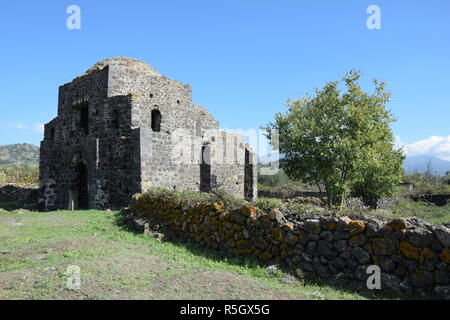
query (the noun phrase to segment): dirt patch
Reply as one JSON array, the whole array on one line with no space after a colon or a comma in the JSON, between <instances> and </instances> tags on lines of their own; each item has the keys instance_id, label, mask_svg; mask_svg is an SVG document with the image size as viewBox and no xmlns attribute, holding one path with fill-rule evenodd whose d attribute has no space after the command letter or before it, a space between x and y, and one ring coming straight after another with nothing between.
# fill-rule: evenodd
<instances>
[{"instance_id":1,"label":"dirt patch","mask_svg":"<svg viewBox=\"0 0 450 320\"><path fill-rule=\"evenodd\" d=\"M152 289L149 293L163 299L191 299L195 300L202 299L251 299L274 300L299 299L304 298L286 293L281 293L268 287L256 279L249 278L229 272L223 271L199 269L200 270L191 270L187 269L176 277L155 279Z\"/></svg>"},{"instance_id":2,"label":"dirt patch","mask_svg":"<svg viewBox=\"0 0 450 320\"><path fill-rule=\"evenodd\" d=\"M10 216L5 216L0 220L0 224L4 224L10 226L19 226L23 225L16 219Z\"/></svg>"},{"instance_id":3,"label":"dirt patch","mask_svg":"<svg viewBox=\"0 0 450 320\"><path fill-rule=\"evenodd\" d=\"M35 254L31 256L31 260L36 261L38 261L46 259L49 255L47 254Z\"/></svg>"},{"instance_id":4,"label":"dirt patch","mask_svg":"<svg viewBox=\"0 0 450 320\"><path fill-rule=\"evenodd\" d=\"M49 221L63 221L64 219L60 217L56 216L47 216L42 218L44 219L42 220Z\"/></svg>"}]
</instances>

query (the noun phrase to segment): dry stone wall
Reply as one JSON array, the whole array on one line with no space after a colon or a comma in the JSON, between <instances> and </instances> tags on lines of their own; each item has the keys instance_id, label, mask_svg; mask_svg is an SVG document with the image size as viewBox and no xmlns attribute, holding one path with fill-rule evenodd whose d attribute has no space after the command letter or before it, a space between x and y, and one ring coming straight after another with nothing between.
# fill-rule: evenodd
<instances>
[{"instance_id":1,"label":"dry stone wall","mask_svg":"<svg viewBox=\"0 0 450 320\"><path fill-rule=\"evenodd\" d=\"M450 225L432 225L417 219L385 219L368 216L349 217L330 214L326 215L294 215L274 209L269 213L260 212L257 208L248 205L236 210L226 210L221 203L199 203L191 206L178 199L152 197L148 194L135 196L132 202L131 217L134 226L139 226L143 232L156 222L165 231L177 238L196 242L206 247L225 251L235 255L245 255L254 256L264 262L286 265L294 274L313 274L320 277L344 282L354 287L367 290L367 278L371 275L366 272L369 265L377 265L381 270L381 281L383 290L411 295L450 299Z\"/></svg>"},{"instance_id":2,"label":"dry stone wall","mask_svg":"<svg viewBox=\"0 0 450 320\"><path fill-rule=\"evenodd\" d=\"M39 186L35 184L0 184L0 202L24 202L32 204L36 204L38 202L39 194Z\"/></svg>"},{"instance_id":3,"label":"dry stone wall","mask_svg":"<svg viewBox=\"0 0 450 320\"><path fill-rule=\"evenodd\" d=\"M419 195L412 195L411 198L415 201L420 201L434 204L438 206L444 206L450 204L450 194L423 194Z\"/></svg>"}]
</instances>

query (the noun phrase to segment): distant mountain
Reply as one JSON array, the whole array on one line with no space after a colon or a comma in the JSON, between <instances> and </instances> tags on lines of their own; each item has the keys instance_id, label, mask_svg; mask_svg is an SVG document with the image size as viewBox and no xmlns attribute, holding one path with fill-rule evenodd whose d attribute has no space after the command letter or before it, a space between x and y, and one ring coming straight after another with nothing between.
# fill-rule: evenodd
<instances>
[{"instance_id":1,"label":"distant mountain","mask_svg":"<svg viewBox=\"0 0 450 320\"><path fill-rule=\"evenodd\" d=\"M13 166L15 167L24 165L39 166L39 149L37 146L30 144L16 144L10 145L0 146L0 166Z\"/></svg>"},{"instance_id":2,"label":"distant mountain","mask_svg":"<svg viewBox=\"0 0 450 320\"><path fill-rule=\"evenodd\" d=\"M427 170L428 164L433 172L437 171L436 172L441 175L445 174L445 172L450 171L450 161L446 161L432 156L424 155L420 155L422 156L407 157L404 162L404 166L406 173L423 172Z\"/></svg>"}]
</instances>

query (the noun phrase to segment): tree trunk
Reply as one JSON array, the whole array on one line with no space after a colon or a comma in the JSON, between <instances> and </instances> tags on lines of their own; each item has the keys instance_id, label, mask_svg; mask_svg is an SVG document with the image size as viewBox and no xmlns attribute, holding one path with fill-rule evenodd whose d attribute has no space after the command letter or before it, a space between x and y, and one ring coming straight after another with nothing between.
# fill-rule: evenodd
<instances>
[{"instance_id":1,"label":"tree trunk","mask_svg":"<svg viewBox=\"0 0 450 320\"><path fill-rule=\"evenodd\" d=\"M341 196L340 207L340 209L341 211L344 205L345 196L343 193Z\"/></svg>"},{"instance_id":2,"label":"tree trunk","mask_svg":"<svg viewBox=\"0 0 450 320\"><path fill-rule=\"evenodd\" d=\"M331 194L329 190L329 188L325 187L327 196L328 209L331 210L332 208L333 202Z\"/></svg>"}]
</instances>

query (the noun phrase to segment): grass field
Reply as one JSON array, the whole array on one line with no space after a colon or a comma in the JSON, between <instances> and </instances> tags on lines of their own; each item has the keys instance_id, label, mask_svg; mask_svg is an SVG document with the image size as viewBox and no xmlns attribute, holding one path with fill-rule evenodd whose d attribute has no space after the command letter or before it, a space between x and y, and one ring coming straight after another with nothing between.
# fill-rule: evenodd
<instances>
[{"instance_id":1,"label":"grass field","mask_svg":"<svg viewBox=\"0 0 450 320\"><path fill-rule=\"evenodd\" d=\"M30 212L22 210L8 211L0 209L0 299L365 299L374 297L359 294L343 288L335 287L313 280L305 282L297 280L284 282L279 280L287 276L280 271L275 275L268 275L264 266L258 265L255 261L228 257L212 251L205 251L196 246L157 241L144 235L133 233L122 228L118 222L119 213L115 212L91 211L62 211L43 213ZM74 265L81 268L81 288L77 290L69 290L66 285L67 267Z\"/></svg>"},{"instance_id":2,"label":"grass field","mask_svg":"<svg viewBox=\"0 0 450 320\"><path fill-rule=\"evenodd\" d=\"M410 200L403 199L397 204L391 208L392 213L394 216L411 217L415 217L420 218L433 224L450 223L450 204L440 207L432 204L428 204L423 202L417 202Z\"/></svg>"},{"instance_id":3,"label":"grass field","mask_svg":"<svg viewBox=\"0 0 450 320\"><path fill-rule=\"evenodd\" d=\"M423 202L417 202L410 199L401 199L396 203L383 209L374 210L370 209L361 210L358 212L369 215L382 216L390 218L397 218L401 217L406 218L420 218L432 224L450 223L450 204L443 206L439 206ZM291 212L301 214L306 211L322 212L327 210L324 208L313 204L293 203L287 203L280 199L276 198L259 197L255 205L267 212L268 212L273 208L279 208L281 207L290 210ZM355 213L354 209L345 208L339 213L344 215Z\"/></svg>"}]
</instances>

